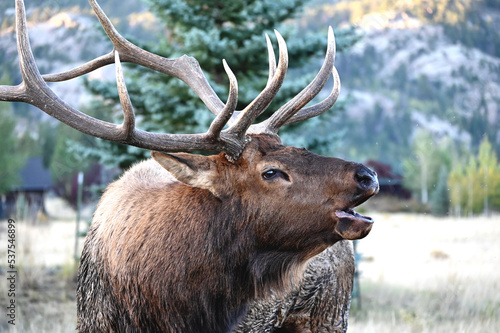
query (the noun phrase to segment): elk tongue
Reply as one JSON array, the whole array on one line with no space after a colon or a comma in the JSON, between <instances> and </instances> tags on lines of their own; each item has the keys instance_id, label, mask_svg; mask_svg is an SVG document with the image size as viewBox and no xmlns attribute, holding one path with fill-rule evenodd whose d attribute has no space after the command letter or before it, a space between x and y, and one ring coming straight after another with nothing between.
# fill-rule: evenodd
<instances>
[{"instance_id":1,"label":"elk tongue","mask_svg":"<svg viewBox=\"0 0 500 333\"><path fill-rule=\"evenodd\" d=\"M339 210L335 211L335 215L339 220L335 228L336 232L345 239L351 240L364 238L370 231L372 227L373 223L373 219L369 217L360 214L351 209L345 210Z\"/></svg>"}]
</instances>

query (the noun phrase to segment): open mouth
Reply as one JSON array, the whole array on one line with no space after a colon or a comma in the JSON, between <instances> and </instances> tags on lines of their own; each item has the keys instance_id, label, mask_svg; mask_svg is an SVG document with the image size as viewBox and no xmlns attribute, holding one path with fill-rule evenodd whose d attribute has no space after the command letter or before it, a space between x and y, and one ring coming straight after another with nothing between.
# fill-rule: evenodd
<instances>
[{"instance_id":1,"label":"open mouth","mask_svg":"<svg viewBox=\"0 0 500 333\"><path fill-rule=\"evenodd\" d=\"M349 208L345 210L337 210L335 211L335 215L340 219L345 219L356 220L360 222L368 223L372 223L374 222L372 218L367 216L362 215L350 208Z\"/></svg>"},{"instance_id":2,"label":"open mouth","mask_svg":"<svg viewBox=\"0 0 500 333\"><path fill-rule=\"evenodd\" d=\"M364 238L370 232L374 222L372 218L367 216L362 215L356 212L352 208L348 208L343 210L336 210L334 213L338 220L335 230L342 238L352 240Z\"/></svg>"}]
</instances>

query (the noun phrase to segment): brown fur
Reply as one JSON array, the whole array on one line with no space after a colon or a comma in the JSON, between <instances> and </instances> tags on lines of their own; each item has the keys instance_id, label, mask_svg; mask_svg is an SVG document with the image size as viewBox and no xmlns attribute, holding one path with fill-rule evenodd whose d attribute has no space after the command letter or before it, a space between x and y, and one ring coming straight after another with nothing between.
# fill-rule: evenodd
<instances>
[{"instance_id":1,"label":"brown fur","mask_svg":"<svg viewBox=\"0 0 500 333\"><path fill-rule=\"evenodd\" d=\"M79 272L77 295L79 332L230 332L246 313L249 302L272 291L285 291L293 277L301 276L304 266L310 258L343 238L336 230L339 221L333 212L355 206L377 192L372 185L369 190L359 184L355 174L364 166L338 159L319 156L302 149L283 146L275 136L254 136L237 162L229 163L223 154L208 157L188 154L152 154L157 161L148 160L135 166L107 188L99 204L85 243ZM281 169L287 176L265 180L261 174L270 169ZM364 237L369 231L369 226L362 229L356 228L355 238Z\"/></svg>"}]
</instances>

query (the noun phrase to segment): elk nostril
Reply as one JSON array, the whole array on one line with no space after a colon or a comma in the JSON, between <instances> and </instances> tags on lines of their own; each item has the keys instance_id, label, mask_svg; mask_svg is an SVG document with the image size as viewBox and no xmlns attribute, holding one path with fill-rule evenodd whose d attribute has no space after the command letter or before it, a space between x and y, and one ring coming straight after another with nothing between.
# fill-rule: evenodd
<instances>
[{"instance_id":1,"label":"elk nostril","mask_svg":"<svg viewBox=\"0 0 500 333\"><path fill-rule=\"evenodd\" d=\"M374 187L378 185L377 174L373 171L364 166L361 166L355 175L355 179L361 187L365 188L369 188Z\"/></svg>"}]
</instances>

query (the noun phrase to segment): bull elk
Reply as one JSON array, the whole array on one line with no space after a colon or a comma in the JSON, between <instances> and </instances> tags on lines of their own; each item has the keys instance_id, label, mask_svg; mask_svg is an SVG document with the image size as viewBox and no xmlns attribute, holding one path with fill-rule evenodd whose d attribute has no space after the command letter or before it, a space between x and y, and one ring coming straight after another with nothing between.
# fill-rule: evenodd
<instances>
[{"instance_id":1,"label":"bull elk","mask_svg":"<svg viewBox=\"0 0 500 333\"><path fill-rule=\"evenodd\" d=\"M227 63L222 61L230 82L228 100L224 104L215 94L195 59L185 56L170 60L142 50L119 35L95 0L89 2L114 46L113 51L74 69L57 74L41 75L36 66L29 42L23 0L16 0L16 24L20 67L23 82L15 86L0 86L0 100L29 103L81 132L101 138L152 150L152 158L135 165L106 189L95 212L83 249L78 275L77 298L78 332L230 332L245 317L252 302L274 295L284 295L300 283L308 261L335 243L365 237L372 228L373 220L357 213L352 209L378 192L378 182L375 173L361 164L316 155L306 150L284 146L277 134L282 126L307 119L323 113L335 103L340 89L340 80L334 66L335 46L333 31L329 29L326 57L318 74L307 87L263 122L254 124L255 119L269 106L284 81L288 60L286 44L278 32L279 59L277 64L272 44L267 36L270 77L264 90L243 110L235 111L238 93L237 82ZM206 134L169 134L149 133L136 129L134 113L125 85L121 67L121 61L134 63L182 80L198 95L215 117ZM92 118L70 106L55 95L45 82L69 80L111 63L116 67L117 84L124 117L123 123L119 125ZM322 89L331 74L334 81L333 89L326 99L313 106L306 106ZM218 156L204 156L188 153L201 150L219 152Z\"/></svg>"}]
</instances>

